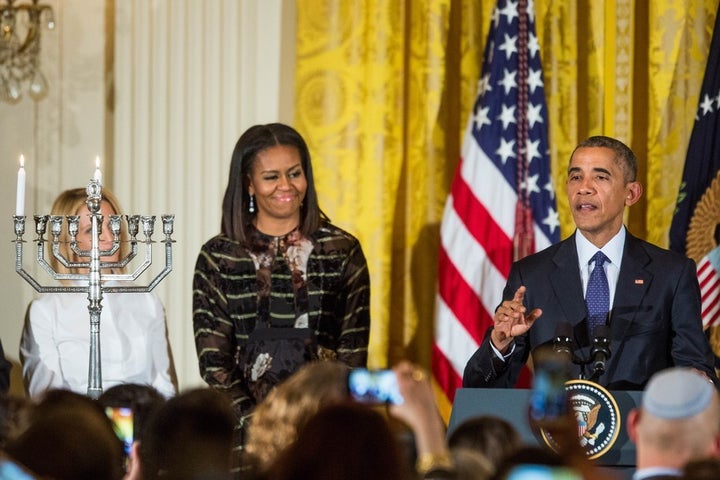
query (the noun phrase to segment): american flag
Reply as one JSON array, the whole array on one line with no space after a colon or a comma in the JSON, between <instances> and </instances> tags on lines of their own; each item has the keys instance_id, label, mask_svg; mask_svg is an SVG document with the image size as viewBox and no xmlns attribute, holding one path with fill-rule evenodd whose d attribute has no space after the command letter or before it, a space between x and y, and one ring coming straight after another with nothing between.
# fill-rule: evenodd
<instances>
[{"instance_id":1,"label":"american flag","mask_svg":"<svg viewBox=\"0 0 720 480\"><path fill-rule=\"evenodd\" d=\"M684 170L676 207L670 230L670 249L687 255L698 262L698 276L702 297L702 314L704 327L717 326L720 321L720 309L718 304L720 293L720 285L717 280L720 264L720 259L715 247L720 243L716 226L720 221L720 194L720 10L716 16L714 30L694 124L688 148Z\"/></svg>"},{"instance_id":2,"label":"american flag","mask_svg":"<svg viewBox=\"0 0 720 480\"><path fill-rule=\"evenodd\" d=\"M460 159L445 207L441 227L441 245L439 254L438 289L432 367L435 380L452 403L466 363L481 341L488 326L492 325L492 314L499 303L512 261L534 251L542 249L559 240L559 223L550 171L547 128L547 111L538 42L535 32L532 0L499 0L495 8L486 45L478 95L466 130Z\"/></svg>"},{"instance_id":3,"label":"american flag","mask_svg":"<svg viewBox=\"0 0 720 480\"><path fill-rule=\"evenodd\" d=\"M702 295L702 318L704 327L715 327L720 325L720 247L716 247L701 259L697 266L697 273Z\"/></svg>"}]
</instances>

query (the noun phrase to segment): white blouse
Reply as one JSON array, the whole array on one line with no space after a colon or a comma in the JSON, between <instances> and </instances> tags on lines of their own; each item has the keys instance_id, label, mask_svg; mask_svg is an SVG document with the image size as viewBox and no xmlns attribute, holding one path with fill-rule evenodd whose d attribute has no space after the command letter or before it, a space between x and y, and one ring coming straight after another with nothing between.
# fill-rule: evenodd
<instances>
[{"instance_id":1,"label":"white blouse","mask_svg":"<svg viewBox=\"0 0 720 480\"><path fill-rule=\"evenodd\" d=\"M102 383L103 390L121 383L135 383L151 385L166 397L174 396L177 387L173 384L174 369L168 340L164 309L159 299L152 293L109 293L103 295L100 323L100 352ZM87 294L83 293L43 294L30 304L22 333L20 355L25 386L31 398L36 397L51 388L65 388L83 394L87 393L89 368L90 326Z\"/></svg>"}]
</instances>

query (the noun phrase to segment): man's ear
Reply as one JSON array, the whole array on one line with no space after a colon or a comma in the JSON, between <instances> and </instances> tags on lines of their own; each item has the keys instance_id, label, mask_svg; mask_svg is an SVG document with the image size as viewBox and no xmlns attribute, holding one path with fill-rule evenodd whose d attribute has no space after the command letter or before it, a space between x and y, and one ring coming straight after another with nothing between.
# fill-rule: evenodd
<instances>
[{"instance_id":1,"label":"man's ear","mask_svg":"<svg viewBox=\"0 0 720 480\"><path fill-rule=\"evenodd\" d=\"M627 420L627 432L629 437L633 443L637 444L638 430L638 425L640 420L641 414L640 410L638 408L634 408L628 413Z\"/></svg>"},{"instance_id":2,"label":"man's ear","mask_svg":"<svg viewBox=\"0 0 720 480\"><path fill-rule=\"evenodd\" d=\"M718 434L714 439L713 450L710 454L711 456L716 457L720 456L720 434Z\"/></svg>"},{"instance_id":3,"label":"man's ear","mask_svg":"<svg viewBox=\"0 0 720 480\"><path fill-rule=\"evenodd\" d=\"M636 203L641 197L643 192L643 188L641 182L634 181L630 182L626 185L626 192L625 205L630 206Z\"/></svg>"}]
</instances>

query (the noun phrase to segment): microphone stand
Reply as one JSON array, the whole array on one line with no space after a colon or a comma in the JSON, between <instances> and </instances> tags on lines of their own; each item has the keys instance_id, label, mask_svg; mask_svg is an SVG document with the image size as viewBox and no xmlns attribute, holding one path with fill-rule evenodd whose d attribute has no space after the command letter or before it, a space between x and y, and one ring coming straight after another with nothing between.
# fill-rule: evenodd
<instances>
[{"instance_id":1,"label":"microphone stand","mask_svg":"<svg viewBox=\"0 0 720 480\"><path fill-rule=\"evenodd\" d=\"M609 359L611 354L609 346L609 341L606 335L601 334L593 337L589 357L580 357L572 350L572 342L570 338L566 336L557 336L553 342L553 350L555 354L564 356L572 363L579 366L580 371L578 379L592 381L597 383L600 377L605 371L605 362ZM592 364L592 370L586 367Z\"/></svg>"}]
</instances>

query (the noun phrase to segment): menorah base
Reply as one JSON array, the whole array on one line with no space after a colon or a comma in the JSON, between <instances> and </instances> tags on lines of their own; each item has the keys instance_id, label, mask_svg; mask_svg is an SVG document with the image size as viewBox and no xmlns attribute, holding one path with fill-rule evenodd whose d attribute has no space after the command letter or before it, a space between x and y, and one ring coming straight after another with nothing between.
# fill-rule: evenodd
<instances>
[{"instance_id":1,"label":"menorah base","mask_svg":"<svg viewBox=\"0 0 720 480\"><path fill-rule=\"evenodd\" d=\"M89 387L87 391L87 396L94 400L97 400L103 392L103 388L93 388Z\"/></svg>"}]
</instances>

